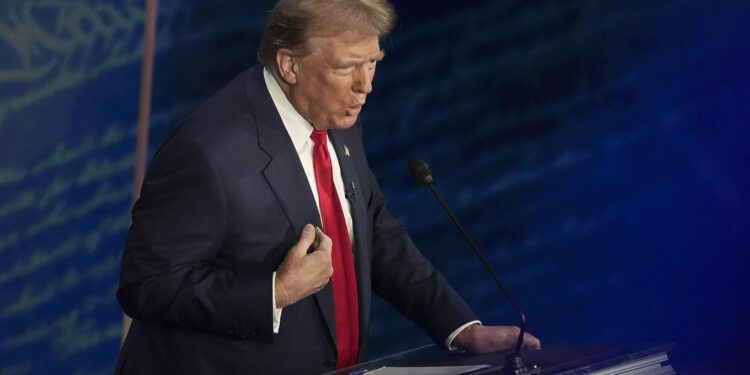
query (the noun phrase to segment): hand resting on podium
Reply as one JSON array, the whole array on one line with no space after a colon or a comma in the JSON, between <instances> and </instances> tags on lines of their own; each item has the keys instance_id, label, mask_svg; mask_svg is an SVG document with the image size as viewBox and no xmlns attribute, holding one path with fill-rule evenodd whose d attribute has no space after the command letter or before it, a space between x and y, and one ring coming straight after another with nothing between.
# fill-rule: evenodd
<instances>
[{"instance_id":1,"label":"hand resting on podium","mask_svg":"<svg viewBox=\"0 0 750 375\"><path fill-rule=\"evenodd\" d=\"M453 341L453 345L469 352L477 354L493 352L514 349L520 332L519 328L515 326L487 326L476 324L468 327L459 333ZM523 348L534 349L541 349L540 340L526 331L524 337L523 344Z\"/></svg>"}]
</instances>

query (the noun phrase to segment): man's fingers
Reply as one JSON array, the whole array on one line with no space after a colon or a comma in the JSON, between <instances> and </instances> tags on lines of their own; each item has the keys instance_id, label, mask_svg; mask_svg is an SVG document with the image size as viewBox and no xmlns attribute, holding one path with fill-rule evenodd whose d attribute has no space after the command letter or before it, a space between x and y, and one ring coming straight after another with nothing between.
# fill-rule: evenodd
<instances>
[{"instance_id":1,"label":"man's fingers","mask_svg":"<svg viewBox=\"0 0 750 375\"><path fill-rule=\"evenodd\" d=\"M325 234L324 234L320 228L315 228L315 242L317 243L316 250L322 250L328 252L332 251L332 240Z\"/></svg>"},{"instance_id":2,"label":"man's fingers","mask_svg":"<svg viewBox=\"0 0 750 375\"><path fill-rule=\"evenodd\" d=\"M326 280L321 287L325 286L333 273L332 258L332 240L326 235L318 228L316 228L316 240L317 246L313 255L318 257L322 257L319 261L319 265L323 267L321 270L326 278Z\"/></svg>"},{"instance_id":3,"label":"man's fingers","mask_svg":"<svg viewBox=\"0 0 750 375\"><path fill-rule=\"evenodd\" d=\"M293 252L298 256L303 256L314 242L316 237L315 228L310 224L306 224L303 228L300 237L298 241L293 248Z\"/></svg>"},{"instance_id":4,"label":"man's fingers","mask_svg":"<svg viewBox=\"0 0 750 375\"><path fill-rule=\"evenodd\" d=\"M528 333L525 333L524 338L524 347L532 349L541 349L541 344L539 339L532 335Z\"/></svg>"}]
</instances>

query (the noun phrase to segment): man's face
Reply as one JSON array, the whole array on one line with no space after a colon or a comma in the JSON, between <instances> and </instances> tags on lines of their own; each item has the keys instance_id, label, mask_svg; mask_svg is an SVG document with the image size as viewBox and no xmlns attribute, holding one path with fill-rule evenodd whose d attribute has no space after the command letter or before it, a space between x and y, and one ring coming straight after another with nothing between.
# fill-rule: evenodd
<instances>
[{"instance_id":1,"label":"man's face","mask_svg":"<svg viewBox=\"0 0 750 375\"><path fill-rule=\"evenodd\" d=\"M347 31L337 36L311 37L308 42L309 54L295 57L296 71L296 81L289 85L289 99L302 116L318 129L343 129L351 127L356 121L368 95L372 90L372 84L377 62L383 58L383 53L380 48L378 37L373 35L363 35Z\"/></svg>"}]
</instances>

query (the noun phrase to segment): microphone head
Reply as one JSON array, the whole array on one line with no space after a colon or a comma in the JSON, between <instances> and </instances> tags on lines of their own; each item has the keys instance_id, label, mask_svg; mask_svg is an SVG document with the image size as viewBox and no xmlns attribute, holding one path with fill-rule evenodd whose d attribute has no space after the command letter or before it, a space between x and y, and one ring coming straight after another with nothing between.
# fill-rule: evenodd
<instances>
[{"instance_id":1,"label":"microphone head","mask_svg":"<svg viewBox=\"0 0 750 375\"><path fill-rule=\"evenodd\" d=\"M408 171L411 178L417 183L423 186L428 186L432 184L434 180L429 166L424 160L418 158L414 158L409 160L408 165Z\"/></svg>"}]
</instances>

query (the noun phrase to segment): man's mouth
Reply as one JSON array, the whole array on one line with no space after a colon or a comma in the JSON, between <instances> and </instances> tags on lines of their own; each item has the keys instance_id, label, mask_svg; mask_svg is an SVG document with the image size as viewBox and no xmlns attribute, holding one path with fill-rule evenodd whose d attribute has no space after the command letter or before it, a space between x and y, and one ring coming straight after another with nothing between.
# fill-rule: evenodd
<instances>
[{"instance_id":1,"label":"man's mouth","mask_svg":"<svg viewBox=\"0 0 750 375\"><path fill-rule=\"evenodd\" d=\"M348 116L355 116L359 114L362 108L364 103L349 107L346 108L347 117Z\"/></svg>"}]
</instances>

